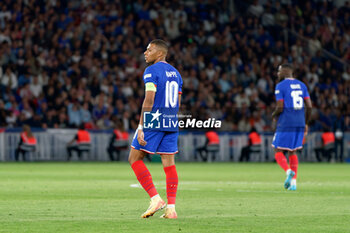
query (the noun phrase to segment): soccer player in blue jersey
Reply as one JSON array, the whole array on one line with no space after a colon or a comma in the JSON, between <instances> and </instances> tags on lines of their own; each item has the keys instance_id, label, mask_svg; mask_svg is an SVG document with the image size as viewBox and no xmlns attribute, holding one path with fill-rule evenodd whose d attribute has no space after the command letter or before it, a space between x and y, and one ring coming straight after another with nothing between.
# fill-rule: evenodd
<instances>
[{"instance_id":1,"label":"soccer player in blue jersey","mask_svg":"<svg viewBox=\"0 0 350 233\"><path fill-rule=\"evenodd\" d=\"M302 148L303 137L306 136L308 129L308 123L310 119L312 106L309 94L306 85L293 77L293 67L289 64L281 64L278 69L278 83L275 89L275 93L277 104L276 108L272 115L274 119L278 118L276 130L273 140L272 145L275 149L275 157L276 161L286 173L287 177L284 184L285 189L292 190L296 190L296 183L298 164L298 158L296 154L296 151ZM288 151L290 165L288 165L286 158L283 153L283 151ZM304 103L306 106L306 114L305 112Z\"/></svg>"},{"instance_id":2,"label":"soccer player in blue jersey","mask_svg":"<svg viewBox=\"0 0 350 233\"><path fill-rule=\"evenodd\" d=\"M134 137L131 147L132 147L129 156L129 162L138 180L142 186L149 195L151 199L149 208L140 217L147 218L154 215L157 211L166 207L165 212L161 217L166 218L178 218L175 209L175 204L178 182L178 178L175 163L174 156L178 151L177 145L178 137L178 126L170 128L163 127L156 129L147 130L144 121L145 113L152 112L152 122L165 114L171 115L175 115L175 120L181 102L182 80L181 76L177 70L165 61L168 50L168 47L165 41L157 39L150 42L144 54L146 62L150 65L146 69L143 75L143 79L145 84L145 98L143 103L139 125ZM167 197L168 203L166 204L159 195L153 183L151 175L143 161L146 153L153 154L160 154L166 177Z\"/></svg>"}]
</instances>

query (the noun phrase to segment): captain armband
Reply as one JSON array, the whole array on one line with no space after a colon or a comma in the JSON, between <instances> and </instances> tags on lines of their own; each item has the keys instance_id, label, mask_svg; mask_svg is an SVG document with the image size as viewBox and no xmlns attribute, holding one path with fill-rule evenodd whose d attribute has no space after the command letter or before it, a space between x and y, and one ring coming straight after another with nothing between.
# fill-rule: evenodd
<instances>
[{"instance_id":1,"label":"captain armband","mask_svg":"<svg viewBox=\"0 0 350 233\"><path fill-rule=\"evenodd\" d=\"M152 91L156 92L157 90L156 85L154 84L155 83L149 82L145 84L145 91Z\"/></svg>"}]
</instances>

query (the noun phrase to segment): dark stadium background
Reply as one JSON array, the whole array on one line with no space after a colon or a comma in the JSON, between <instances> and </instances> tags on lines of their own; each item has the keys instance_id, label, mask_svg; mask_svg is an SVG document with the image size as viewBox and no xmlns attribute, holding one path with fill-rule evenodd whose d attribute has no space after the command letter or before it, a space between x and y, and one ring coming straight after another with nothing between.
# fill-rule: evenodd
<instances>
[{"instance_id":1,"label":"dark stadium background","mask_svg":"<svg viewBox=\"0 0 350 233\"><path fill-rule=\"evenodd\" d=\"M22 124L29 124L38 138L39 151L32 155L32 160L61 160L65 152L65 143L72 138L78 125L84 123L92 131L94 147L90 160L106 160L105 142L109 137L116 120L122 120L125 128L131 132L136 129L144 93L142 74L146 66L143 55L146 46L152 39L160 38L170 42L168 61L180 71L184 82L182 104L182 111L191 113L194 118L203 119L211 117L222 120L222 127L219 132L223 142L219 160L228 161L232 155L236 161L241 147L246 144L246 135L253 126L264 136L263 161L273 161L269 144L274 130L271 114L275 106L274 91L277 67L282 63L292 63L295 69L295 76L307 84L314 107L306 151L302 160L315 161L313 149L320 144L320 132L326 129L344 134L340 142L344 147L344 158L347 158L350 142L350 108L348 104L350 95L350 4L346 1L300 1L296 0L268 1L239 1L235 0L219 1L64 1L16 1L6 0L0 2L0 124L3 129L0 135L0 160L12 160ZM203 143L203 132L181 130L179 160L183 150L183 161L193 160L193 148Z\"/></svg>"}]
</instances>

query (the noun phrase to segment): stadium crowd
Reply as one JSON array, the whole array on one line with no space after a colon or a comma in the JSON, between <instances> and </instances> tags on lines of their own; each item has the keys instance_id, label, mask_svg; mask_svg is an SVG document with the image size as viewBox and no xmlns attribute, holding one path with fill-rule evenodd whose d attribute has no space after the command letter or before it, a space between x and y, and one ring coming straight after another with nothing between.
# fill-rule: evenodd
<instances>
[{"instance_id":1,"label":"stadium crowd","mask_svg":"<svg viewBox=\"0 0 350 233\"><path fill-rule=\"evenodd\" d=\"M131 130L137 127L144 91L142 76L145 66L143 52L152 39L161 38L170 42L168 61L178 69L183 79L182 111L198 118L214 117L223 121L222 130L248 132L254 126L259 132L273 130L271 114L275 106L274 90L278 65L285 62L292 63L296 70L294 75L307 84L314 106L314 110L310 129L314 131L337 127L344 131L350 130L350 107L347 103L350 97L350 69L347 65L350 59L350 8L348 3L339 9L329 1L255 1L251 4L244 4L240 1L164 1L163 5L154 0L123 1L117 2L105 0L92 1L86 0L76 1L60 0L53 1L35 0L17 1L5 0L0 2L0 127L16 127L27 124L33 127L56 128L78 127L83 122L87 128L111 129L118 118L123 121L125 129ZM331 59L323 53L324 48L337 59Z\"/></svg>"}]
</instances>

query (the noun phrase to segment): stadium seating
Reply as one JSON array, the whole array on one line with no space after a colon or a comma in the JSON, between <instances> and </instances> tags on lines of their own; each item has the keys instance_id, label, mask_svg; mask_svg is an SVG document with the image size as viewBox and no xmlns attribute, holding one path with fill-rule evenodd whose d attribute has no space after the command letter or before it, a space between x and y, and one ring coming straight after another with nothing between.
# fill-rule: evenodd
<instances>
[{"instance_id":1,"label":"stadium seating","mask_svg":"<svg viewBox=\"0 0 350 233\"><path fill-rule=\"evenodd\" d=\"M329 1L256 1L251 5L244 1L188 1L178 2L166 1L164 5L148 0L134 2L124 1L117 3L108 1L74 2L64 0L55 6L55 2L31 1L19 3L13 1L1 2L0 29L0 90L0 125L6 127L18 127L26 123L33 127L54 128L69 128L84 123L91 128L105 129L112 128L116 118L122 119L127 130L135 129L138 122L140 107L144 94L141 76L145 66L142 54L151 38L163 38L171 43L168 59L182 74L184 82L182 111L192 112L193 117L213 116L223 121L222 131L249 131L249 127L254 126L260 131L272 131L273 125L270 117L274 104L274 87L276 83L276 66L283 62L290 62L296 67L296 77L307 83L315 107L310 131L318 131L324 126L332 128L337 121L343 121L342 131L348 131L350 126L350 110L348 106L350 85L350 69L346 68L350 58L349 38L349 4L338 6ZM340 119L334 115L338 110L341 114ZM245 123L247 116L249 124Z\"/></svg>"}]
</instances>

